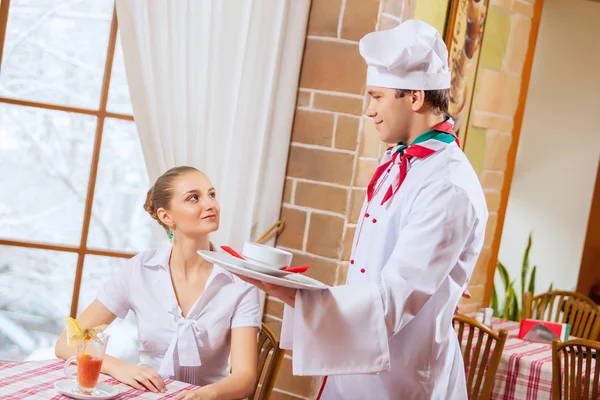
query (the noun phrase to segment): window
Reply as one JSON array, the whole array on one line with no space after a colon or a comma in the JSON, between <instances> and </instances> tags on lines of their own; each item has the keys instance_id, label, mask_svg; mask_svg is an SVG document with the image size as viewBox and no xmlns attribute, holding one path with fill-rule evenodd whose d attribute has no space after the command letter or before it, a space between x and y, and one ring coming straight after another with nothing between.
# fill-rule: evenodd
<instances>
[{"instance_id":1,"label":"window","mask_svg":"<svg viewBox=\"0 0 600 400\"><path fill-rule=\"evenodd\" d=\"M157 244L151 235L153 222L142 207L149 184L140 144L132 114L113 0L2 0L0 7L0 306L0 360L18 360L53 357L54 342L64 327L62 317L69 315L74 317L90 304L100 286L134 253ZM136 361L137 333L131 316L124 321L114 321L108 352L132 362Z\"/></svg>"}]
</instances>

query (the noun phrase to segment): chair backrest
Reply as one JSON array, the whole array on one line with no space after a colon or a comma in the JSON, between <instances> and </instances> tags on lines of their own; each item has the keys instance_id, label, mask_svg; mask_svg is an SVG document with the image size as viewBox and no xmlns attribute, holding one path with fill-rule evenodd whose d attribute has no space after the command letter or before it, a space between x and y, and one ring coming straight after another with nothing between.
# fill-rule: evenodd
<instances>
[{"instance_id":1,"label":"chair backrest","mask_svg":"<svg viewBox=\"0 0 600 400\"><path fill-rule=\"evenodd\" d=\"M552 344L552 362L553 366L552 395L553 400L558 400L562 399L575 400L600 399L600 394L599 390L600 384L600 342L579 339L567 341L563 343L559 339L555 339Z\"/></svg>"},{"instance_id":2,"label":"chair backrest","mask_svg":"<svg viewBox=\"0 0 600 400\"><path fill-rule=\"evenodd\" d=\"M258 377L254 392L247 398L250 400L266 400L270 398L283 358L284 352L280 349L278 340L275 335L267 325L263 323L258 338Z\"/></svg>"},{"instance_id":3,"label":"chair backrest","mask_svg":"<svg viewBox=\"0 0 600 400\"><path fill-rule=\"evenodd\" d=\"M529 318L551 322L568 323L571 328L570 334L578 338L594 340L598 340L600 332L600 307L596 304L588 297L580 293L564 291L552 291L533 296L531 292L527 292L525 296L523 314L524 318Z\"/></svg>"},{"instance_id":4,"label":"chair backrest","mask_svg":"<svg viewBox=\"0 0 600 400\"><path fill-rule=\"evenodd\" d=\"M481 399L485 400L490 399L496 371L500 362L501 356L506 340L508 333L505 329L497 333L474 319L463 315L456 315L453 319L453 324L456 331L457 329L458 338L463 356L467 381L467 391L470 399Z\"/></svg>"}]
</instances>

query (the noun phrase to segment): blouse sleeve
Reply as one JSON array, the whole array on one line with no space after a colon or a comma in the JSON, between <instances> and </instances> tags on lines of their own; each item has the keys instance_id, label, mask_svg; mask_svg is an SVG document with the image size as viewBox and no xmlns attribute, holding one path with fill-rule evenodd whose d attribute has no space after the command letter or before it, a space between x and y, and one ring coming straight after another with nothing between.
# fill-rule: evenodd
<instances>
[{"instance_id":1,"label":"blouse sleeve","mask_svg":"<svg viewBox=\"0 0 600 400\"><path fill-rule=\"evenodd\" d=\"M130 297L130 287L132 271L139 262L140 256L135 256L124 265L120 269L116 274L101 287L97 294L97 299L111 312L119 318L125 318L131 308Z\"/></svg>"},{"instance_id":2,"label":"blouse sleeve","mask_svg":"<svg viewBox=\"0 0 600 400\"><path fill-rule=\"evenodd\" d=\"M244 282L245 287L236 306L232 316L231 325L232 329L244 327L255 327L260 328L262 321L262 311L260 307L259 293L257 288Z\"/></svg>"}]
</instances>

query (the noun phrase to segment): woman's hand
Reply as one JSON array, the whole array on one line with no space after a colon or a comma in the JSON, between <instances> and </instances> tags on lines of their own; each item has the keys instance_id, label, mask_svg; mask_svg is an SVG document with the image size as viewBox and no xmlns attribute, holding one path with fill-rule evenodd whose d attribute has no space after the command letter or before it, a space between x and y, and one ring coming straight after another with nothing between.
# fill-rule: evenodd
<instances>
[{"instance_id":1,"label":"woman's hand","mask_svg":"<svg viewBox=\"0 0 600 400\"><path fill-rule=\"evenodd\" d=\"M206 388L202 388L197 390L184 392L177 395L173 400L216 400L217 398L216 393Z\"/></svg>"},{"instance_id":2,"label":"woman's hand","mask_svg":"<svg viewBox=\"0 0 600 400\"><path fill-rule=\"evenodd\" d=\"M155 393L165 392L165 385L161 376L150 368L143 366L132 365L122 362L112 368L111 369L110 374L119 381L142 391L151 391Z\"/></svg>"}]
</instances>

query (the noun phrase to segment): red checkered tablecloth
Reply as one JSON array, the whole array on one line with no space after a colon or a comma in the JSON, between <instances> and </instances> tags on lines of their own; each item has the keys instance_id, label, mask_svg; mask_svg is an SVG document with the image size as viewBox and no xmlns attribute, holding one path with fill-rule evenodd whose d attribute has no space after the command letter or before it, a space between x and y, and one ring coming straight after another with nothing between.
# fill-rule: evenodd
<instances>
[{"instance_id":1,"label":"red checkered tablecloth","mask_svg":"<svg viewBox=\"0 0 600 400\"><path fill-rule=\"evenodd\" d=\"M54 387L54 383L66 379L63 370L64 361L49 360L45 361L20 362L0 364L0 399L5 400L38 399L66 400L70 398L59 393ZM117 387L120 393L114 397L115 400L136 399L171 399L183 391L192 390L198 387L177 381L166 380L167 389L166 393L157 394L150 392L143 392L123 384L108 376L103 374L99 380L105 383Z\"/></svg>"},{"instance_id":2,"label":"red checkered tablecloth","mask_svg":"<svg viewBox=\"0 0 600 400\"><path fill-rule=\"evenodd\" d=\"M492 329L497 332L503 329L508 330L508 336L496 374L492 394L492 400L505 400L520 399L527 400L543 400L552 398L552 345L518 339L520 323L494 318L492 322Z\"/></svg>"},{"instance_id":3,"label":"red checkered tablecloth","mask_svg":"<svg viewBox=\"0 0 600 400\"><path fill-rule=\"evenodd\" d=\"M508 336L497 371L492 394L492 400L502 400L519 399L534 400L551 399L552 381L552 345L522 340L518 338L520 323L493 318L492 327L495 332L504 329L508 331Z\"/></svg>"}]
</instances>

